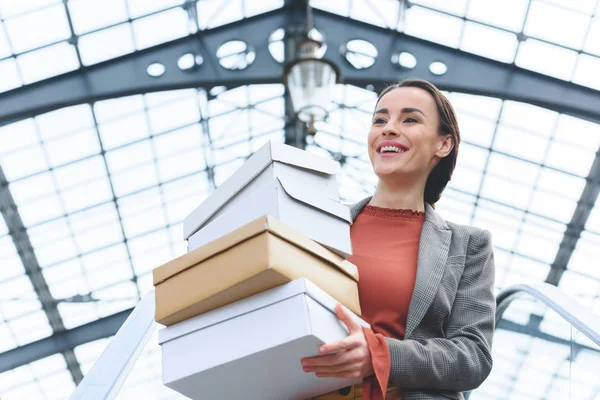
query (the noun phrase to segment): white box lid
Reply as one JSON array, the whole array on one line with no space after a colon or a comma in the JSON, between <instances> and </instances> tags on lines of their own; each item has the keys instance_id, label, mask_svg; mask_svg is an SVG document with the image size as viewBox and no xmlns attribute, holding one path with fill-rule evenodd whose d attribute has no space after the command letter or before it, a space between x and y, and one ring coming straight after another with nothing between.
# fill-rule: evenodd
<instances>
[{"instance_id":1,"label":"white box lid","mask_svg":"<svg viewBox=\"0 0 600 400\"><path fill-rule=\"evenodd\" d=\"M223 204L234 196L274 161L333 176L338 170L338 165L335 161L321 157L285 144L273 142L268 142L251 156L242 166L184 220L183 224L184 236L186 240L202 226Z\"/></svg>"},{"instance_id":2,"label":"white box lid","mask_svg":"<svg viewBox=\"0 0 600 400\"><path fill-rule=\"evenodd\" d=\"M198 330L204 329L216 324L221 323L236 317L287 299L298 295L305 294L335 314L335 307L338 302L306 278L301 278L293 281L225 306L216 309L200 315L164 328L159 331L159 345ZM342 305L348 314L352 316L360 325L368 328L371 326Z\"/></svg>"}]
</instances>

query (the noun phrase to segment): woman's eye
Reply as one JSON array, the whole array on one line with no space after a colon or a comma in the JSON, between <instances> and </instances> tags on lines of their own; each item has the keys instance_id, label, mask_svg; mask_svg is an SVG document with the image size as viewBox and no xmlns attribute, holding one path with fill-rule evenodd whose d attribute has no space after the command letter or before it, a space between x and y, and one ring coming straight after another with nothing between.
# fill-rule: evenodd
<instances>
[{"instance_id":1,"label":"woman's eye","mask_svg":"<svg viewBox=\"0 0 600 400\"><path fill-rule=\"evenodd\" d=\"M416 119L412 118L407 118L406 117L405 122L410 123L414 123L419 122Z\"/></svg>"},{"instance_id":2,"label":"woman's eye","mask_svg":"<svg viewBox=\"0 0 600 400\"><path fill-rule=\"evenodd\" d=\"M378 118L374 120L374 124L381 124L386 122L385 120L381 118Z\"/></svg>"}]
</instances>

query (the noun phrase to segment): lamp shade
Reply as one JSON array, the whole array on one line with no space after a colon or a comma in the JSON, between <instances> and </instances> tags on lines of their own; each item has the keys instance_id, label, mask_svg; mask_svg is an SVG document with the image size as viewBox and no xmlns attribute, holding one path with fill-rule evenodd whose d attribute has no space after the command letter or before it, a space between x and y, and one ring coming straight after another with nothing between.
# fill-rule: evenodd
<instances>
[{"instance_id":1,"label":"lamp shade","mask_svg":"<svg viewBox=\"0 0 600 400\"><path fill-rule=\"evenodd\" d=\"M318 54L322 45L319 41L306 38L298 44L297 58L286 65L284 71L284 82L288 91L296 117L307 125L310 133L314 134L315 130L314 125L315 121L324 121L327 117L327 110L331 103L332 90L339 79L339 68L331 62L320 58Z\"/></svg>"},{"instance_id":2,"label":"lamp shade","mask_svg":"<svg viewBox=\"0 0 600 400\"><path fill-rule=\"evenodd\" d=\"M307 124L317 121L323 121L327 116L327 108L330 104L331 100L332 91L338 79L338 75L337 68L331 63L325 60L314 58L298 59L288 67L286 78L286 83L295 113L299 119Z\"/></svg>"}]
</instances>

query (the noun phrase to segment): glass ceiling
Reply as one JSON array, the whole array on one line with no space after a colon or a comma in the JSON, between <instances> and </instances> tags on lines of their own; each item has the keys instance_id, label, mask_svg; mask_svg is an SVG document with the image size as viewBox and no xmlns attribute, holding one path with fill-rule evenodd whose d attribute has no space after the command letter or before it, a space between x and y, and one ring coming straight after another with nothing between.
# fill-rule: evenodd
<instances>
[{"instance_id":1,"label":"glass ceiling","mask_svg":"<svg viewBox=\"0 0 600 400\"><path fill-rule=\"evenodd\" d=\"M284 89L281 84L246 86L209 96L204 90L191 89L147 94L73 106L0 127L0 164L65 327L72 328L134 306L142 295L151 289L151 269L185 252L181 226L182 219L242 164L244 159L268 140L284 141ZM545 281L584 187L588 173L600 144L600 125L522 103L457 93L447 93L458 113L463 142L455 175L437 208L447 220L480 226L493 232L497 270L496 290L514 283ZM199 29L207 29L281 7L284 1L212 0L191 1L175 0L0 0L0 93L195 33ZM394 0L312 0L313 7L402 31L407 34L600 90L600 0L505 0L497 3L484 0L417 0L405 3ZM308 144L309 151L343 160L339 177L343 200L351 203L372 192L375 182L365 151L365 138L377 94L354 86L338 85L329 121L318 125L319 133ZM0 220L0 353L51 335L53 330L18 255L4 220ZM63 399L75 389L63 355L58 354L0 375L0 397L4 400L29 398ZM594 208L559 286L585 304L600 313L600 271L594 261L600 258L600 207ZM83 373L89 370L109 339L78 346L74 351ZM147 369L135 371L137 380L161 387L157 352L148 351ZM269 46L275 58L281 57L283 46ZM127 398L143 398L142 392L130 391ZM529 399L543 399L541 392L523 397ZM551 325L542 323L540 329L551 333ZM147 390L148 384L136 385L140 391ZM172 392L165 390L165 398L175 398Z\"/></svg>"}]
</instances>

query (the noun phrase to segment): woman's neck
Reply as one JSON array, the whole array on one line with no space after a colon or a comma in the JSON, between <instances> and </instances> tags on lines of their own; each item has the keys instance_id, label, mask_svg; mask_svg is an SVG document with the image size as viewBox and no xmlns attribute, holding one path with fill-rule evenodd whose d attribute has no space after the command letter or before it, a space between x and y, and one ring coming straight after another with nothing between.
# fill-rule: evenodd
<instances>
[{"instance_id":1,"label":"woman's neck","mask_svg":"<svg viewBox=\"0 0 600 400\"><path fill-rule=\"evenodd\" d=\"M424 212L425 210L424 195L424 184L416 185L397 185L391 186L380 179L376 188L374 195L369 203L370 205L384 208L399 209L406 209Z\"/></svg>"}]
</instances>

